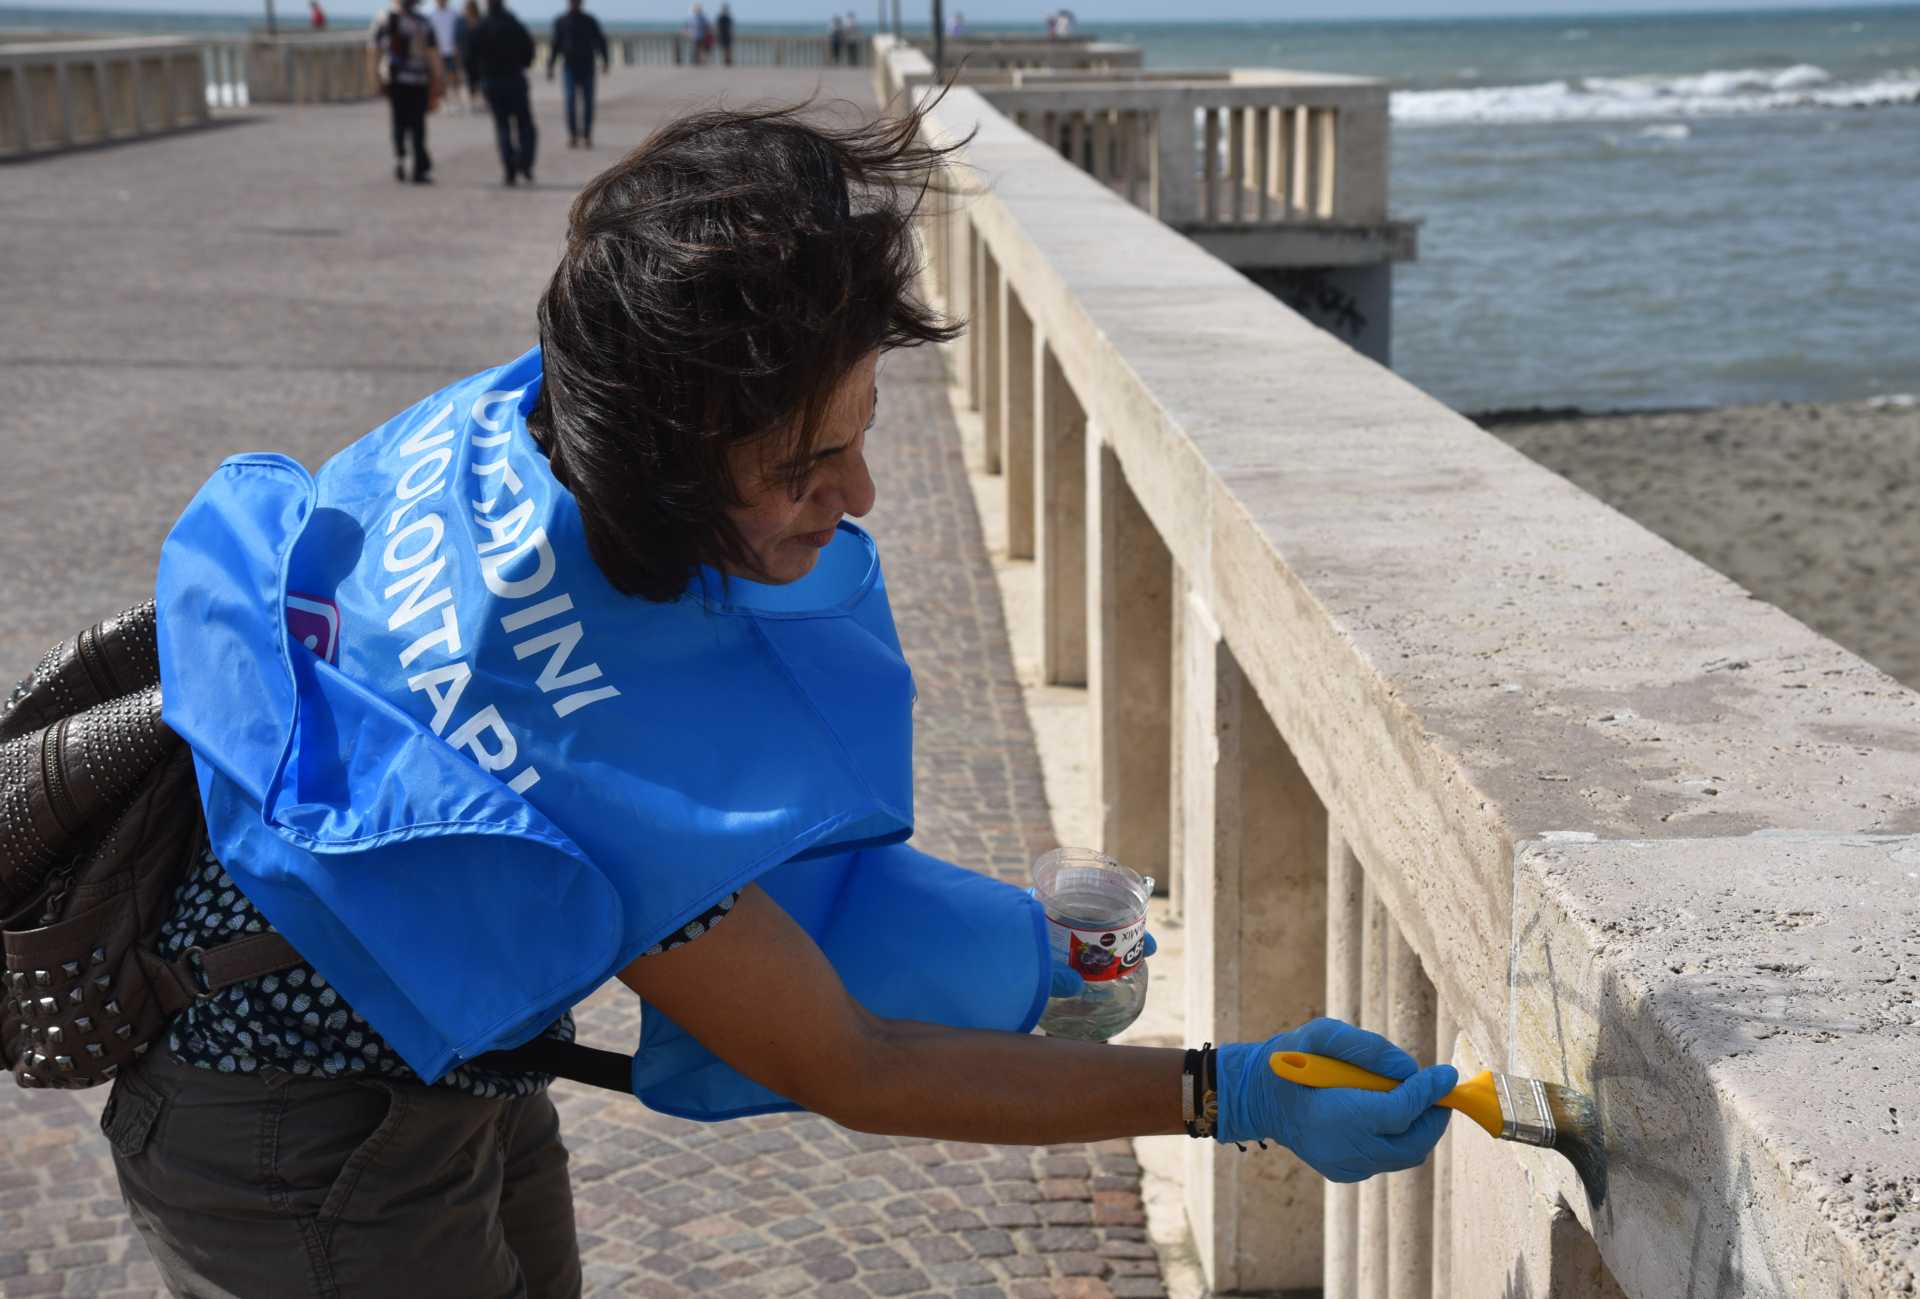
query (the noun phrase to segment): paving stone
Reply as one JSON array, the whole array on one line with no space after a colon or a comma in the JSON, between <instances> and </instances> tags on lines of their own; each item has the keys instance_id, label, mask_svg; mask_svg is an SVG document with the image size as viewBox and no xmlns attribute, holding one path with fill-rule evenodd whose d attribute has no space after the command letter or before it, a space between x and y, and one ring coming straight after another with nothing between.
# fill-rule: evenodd
<instances>
[{"instance_id":1,"label":"paving stone","mask_svg":"<svg viewBox=\"0 0 1920 1299\"><path fill-rule=\"evenodd\" d=\"M1064 1276L1086 1276L1103 1277L1110 1271L1111 1263L1094 1252L1067 1251L1049 1255L1049 1261L1055 1271Z\"/></svg>"},{"instance_id":2,"label":"paving stone","mask_svg":"<svg viewBox=\"0 0 1920 1299\"><path fill-rule=\"evenodd\" d=\"M1051 1293L1058 1299L1112 1299L1113 1291L1104 1281L1084 1276L1062 1277L1052 1283Z\"/></svg>"},{"instance_id":3,"label":"paving stone","mask_svg":"<svg viewBox=\"0 0 1920 1299\"><path fill-rule=\"evenodd\" d=\"M1077 1227L1050 1227L1020 1232L1023 1246L1031 1252L1039 1254L1098 1250L1099 1236L1093 1229Z\"/></svg>"},{"instance_id":4,"label":"paving stone","mask_svg":"<svg viewBox=\"0 0 1920 1299\"><path fill-rule=\"evenodd\" d=\"M846 1281L859 1273L860 1268L852 1259L845 1256L830 1256L807 1260L802 1266L809 1275L822 1282Z\"/></svg>"},{"instance_id":5,"label":"paving stone","mask_svg":"<svg viewBox=\"0 0 1920 1299\"><path fill-rule=\"evenodd\" d=\"M3 1292L7 1299L18 1297L60 1295L65 1287L65 1277L61 1274L40 1273L9 1278L5 1281Z\"/></svg>"},{"instance_id":6,"label":"paving stone","mask_svg":"<svg viewBox=\"0 0 1920 1299\"><path fill-rule=\"evenodd\" d=\"M996 1281L995 1275L989 1267L981 1263L969 1260L928 1265L925 1270L932 1282L944 1293L960 1286L987 1284Z\"/></svg>"},{"instance_id":7,"label":"paving stone","mask_svg":"<svg viewBox=\"0 0 1920 1299\"><path fill-rule=\"evenodd\" d=\"M853 1259L861 1269L870 1271L906 1268L909 1264L907 1259L897 1251L890 1247L876 1247L855 1252Z\"/></svg>"},{"instance_id":8,"label":"paving stone","mask_svg":"<svg viewBox=\"0 0 1920 1299\"><path fill-rule=\"evenodd\" d=\"M1014 1241L1008 1233L1000 1230L974 1230L960 1232L960 1238L975 1257L984 1258L994 1258L1012 1255L1015 1251Z\"/></svg>"}]
</instances>

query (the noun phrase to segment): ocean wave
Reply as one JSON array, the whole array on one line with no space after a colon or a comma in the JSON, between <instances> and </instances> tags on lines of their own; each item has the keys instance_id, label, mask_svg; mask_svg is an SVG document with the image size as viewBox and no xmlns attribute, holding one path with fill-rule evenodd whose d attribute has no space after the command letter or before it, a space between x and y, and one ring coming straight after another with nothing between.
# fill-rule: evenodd
<instances>
[{"instance_id":1,"label":"ocean wave","mask_svg":"<svg viewBox=\"0 0 1920 1299\"><path fill-rule=\"evenodd\" d=\"M1864 107L1920 102L1920 69L1886 74L1867 81L1837 82L1823 69L1806 63L1783 68L1719 70L1679 77L1588 77L1522 85L1395 92L1392 97L1393 119L1406 125L1628 120L1652 117L1699 117L1817 107Z\"/></svg>"}]
</instances>

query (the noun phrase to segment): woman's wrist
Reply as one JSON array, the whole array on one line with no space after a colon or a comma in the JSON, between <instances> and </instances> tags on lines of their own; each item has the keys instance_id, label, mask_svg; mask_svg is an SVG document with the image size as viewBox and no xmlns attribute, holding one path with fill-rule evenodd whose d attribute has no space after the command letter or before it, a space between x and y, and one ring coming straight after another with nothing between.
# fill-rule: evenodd
<instances>
[{"instance_id":1,"label":"woman's wrist","mask_svg":"<svg viewBox=\"0 0 1920 1299\"><path fill-rule=\"evenodd\" d=\"M1216 1056L1211 1042L1199 1048L1187 1050L1184 1057L1182 1086L1183 1120L1187 1134L1195 1139L1210 1138L1214 1135L1218 1111Z\"/></svg>"}]
</instances>

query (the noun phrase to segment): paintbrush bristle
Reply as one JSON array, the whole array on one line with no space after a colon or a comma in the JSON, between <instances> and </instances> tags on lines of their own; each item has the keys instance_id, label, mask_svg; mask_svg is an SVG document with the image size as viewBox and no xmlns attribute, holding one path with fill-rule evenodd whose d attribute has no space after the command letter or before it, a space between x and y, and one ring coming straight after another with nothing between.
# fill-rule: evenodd
<instances>
[{"instance_id":1,"label":"paintbrush bristle","mask_svg":"<svg viewBox=\"0 0 1920 1299\"><path fill-rule=\"evenodd\" d=\"M1607 1192L1606 1151L1596 1110L1591 1097L1572 1088L1542 1082L1555 1134L1552 1147L1570 1161L1585 1188L1591 1206L1597 1210L1604 1204Z\"/></svg>"}]
</instances>

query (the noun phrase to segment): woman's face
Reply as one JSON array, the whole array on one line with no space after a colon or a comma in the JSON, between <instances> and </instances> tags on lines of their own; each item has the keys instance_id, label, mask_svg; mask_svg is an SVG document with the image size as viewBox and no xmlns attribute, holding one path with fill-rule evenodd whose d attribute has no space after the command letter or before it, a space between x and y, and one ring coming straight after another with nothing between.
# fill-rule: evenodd
<instances>
[{"instance_id":1,"label":"woman's face","mask_svg":"<svg viewBox=\"0 0 1920 1299\"><path fill-rule=\"evenodd\" d=\"M804 465L797 496L786 466L767 457L784 454L777 437L733 448L730 467L746 503L727 512L758 561L758 572L732 572L737 577L782 584L795 581L809 573L843 517L862 517L874 506L875 487L864 458L864 441L877 407L876 371L879 353L875 350L854 366L838 385L828 405L817 445Z\"/></svg>"}]
</instances>

